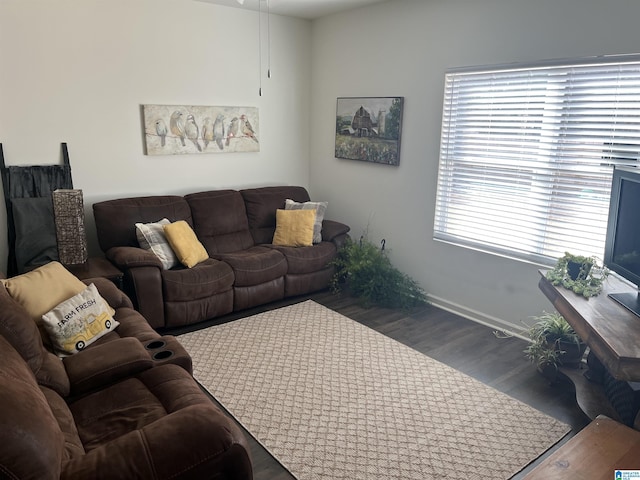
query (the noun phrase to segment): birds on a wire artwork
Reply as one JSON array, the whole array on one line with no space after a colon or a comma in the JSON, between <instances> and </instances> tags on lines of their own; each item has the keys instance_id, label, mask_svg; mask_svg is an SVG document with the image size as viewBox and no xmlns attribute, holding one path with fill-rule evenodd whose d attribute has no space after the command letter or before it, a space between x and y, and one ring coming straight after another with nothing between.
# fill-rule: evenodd
<instances>
[{"instance_id":1,"label":"birds on a wire artwork","mask_svg":"<svg viewBox=\"0 0 640 480\"><path fill-rule=\"evenodd\" d=\"M162 154L241 152L259 151L259 137L257 129L258 117L258 109L254 107L216 107L143 105L147 155Z\"/></svg>"}]
</instances>

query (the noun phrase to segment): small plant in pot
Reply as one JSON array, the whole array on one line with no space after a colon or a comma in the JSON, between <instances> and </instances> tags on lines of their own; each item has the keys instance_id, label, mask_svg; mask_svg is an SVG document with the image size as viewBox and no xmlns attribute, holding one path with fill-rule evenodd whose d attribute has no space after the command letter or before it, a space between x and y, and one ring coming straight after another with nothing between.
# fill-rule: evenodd
<instances>
[{"instance_id":1,"label":"small plant in pot","mask_svg":"<svg viewBox=\"0 0 640 480\"><path fill-rule=\"evenodd\" d=\"M566 252L564 256L559 258L554 268L546 273L546 278L554 285L561 286L587 298L598 295L602 290L602 286L609 273L608 269L599 265L595 257L576 255Z\"/></svg>"},{"instance_id":2,"label":"small plant in pot","mask_svg":"<svg viewBox=\"0 0 640 480\"><path fill-rule=\"evenodd\" d=\"M535 322L529 328L528 333L532 343L524 350L526 355L536 366L540 372L554 382L558 366L575 367L579 366L587 346L579 337L574 330L562 316L558 313L543 312L540 316L534 317Z\"/></svg>"}]
</instances>

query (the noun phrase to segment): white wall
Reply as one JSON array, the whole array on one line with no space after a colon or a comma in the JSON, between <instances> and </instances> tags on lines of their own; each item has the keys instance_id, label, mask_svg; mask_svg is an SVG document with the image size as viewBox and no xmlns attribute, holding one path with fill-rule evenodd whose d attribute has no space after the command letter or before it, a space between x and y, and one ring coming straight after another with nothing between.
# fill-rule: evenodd
<instances>
[{"instance_id":1,"label":"white wall","mask_svg":"<svg viewBox=\"0 0 640 480\"><path fill-rule=\"evenodd\" d=\"M394 263L421 283L436 303L489 323L520 327L528 317L553 308L537 288L539 267L434 241L432 237L444 76L446 68L454 67L636 52L640 50L640 2L629 0L481 0L397 0L324 18L313 23L312 44L311 159L310 182L316 198L330 198L357 238L368 225L371 241L386 238ZM335 102L341 96L405 96L401 159L399 168L334 158Z\"/></svg>"},{"instance_id":2,"label":"white wall","mask_svg":"<svg viewBox=\"0 0 640 480\"><path fill-rule=\"evenodd\" d=\"M60 142L68 141L75 186L84 190L91 252L97 251L90 204L106 198L282 183L307 185L313 198L330 201L328 216L349 223L356 239L368 225L372 241L385 237L394 263L419 281L437 303L494 325L516 325L551 306L537 289L538 267L433 241L432 232L444 72L451 67L640 51L640 3L633 0L396 0L312 21L271 16L271 80L263 80L263 97L258 96L258 52L257 13L186 0L0 0L0 137L8 164L58 163ZM261 153L172 156L144 156L140 104L251 105L260 108ZM401 161L398 168L334 158L335 103L338 96L405 96ZM0 271L6 269L6 234L0 235ZM0 232L6 232L5 206L0 207Z\"/></svg>"},{"instance_id":3,"label":"white wall","mask_svg":"<svg viewBox=\"0 0 640 480\"><path fill-rule=\"evenodd\" d=\"M98 251L90 206L96 201L118 197L162 193L186 193L203 190L274 184L294 184L308 186L308 133L310 90L310 22L279 16L271 16L271 80L262 80L263 96L258 96L259 74L258 12L185 0L0 0L0 136L7 165L60 163L60 142L68 142L75 188L83 189L91 253ZM260 153L241 153L161 156L144 156L140 108L141 104L254 106L259 108L261 144ZM7 247L6 233L0 234L0 271L6 272ZM6 209L0 199L0 232L6 232ZM263 69L266 73L267 53L263 52Z\"/></svg>"}]
</instances>

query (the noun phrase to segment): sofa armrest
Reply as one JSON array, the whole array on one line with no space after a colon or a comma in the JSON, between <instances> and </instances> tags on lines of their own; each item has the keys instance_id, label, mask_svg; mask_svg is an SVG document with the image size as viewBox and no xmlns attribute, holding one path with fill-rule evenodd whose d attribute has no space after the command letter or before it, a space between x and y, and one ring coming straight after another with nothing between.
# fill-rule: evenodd
<instances>
[{"instance_id":1,"label":"sofa armrest","mask_svg":"<svg viewBox=\"0 0 640 480\"><path fill-rule=\"evenodd\" d=\"M69 378L72 394L77 395L131 376L139 373L153 366L153 361L143 345L135 338L120 338L100 345L93 345L89 348L74 355L63 358L63 363Z\"/></svg>"},{"instance_id":2,"label":"sofa armrest","mask_svg":"<svg viewBox=\"0 0 640 480\"><path fill-rule=\"evenodd\" d=\"M103 479L111 478L116 471L119 478L170 478L176 480L199 478L210 478L236 480L251 480L253 476L249 449L241 432L222 412L213 405L200 404L187 407L169 414L141 428L100 446L82 455L76 456L63 465L62 479L88 478Z\"/></svg>"},{"instance_id":3,"label":"sofa armrest","mask_svg":"<svg viewBox=\"0 0 640 480\"><path fill-rule=\"evenodd\" d=\"M155 254L137 247L123 246L111 247L105 254L106 258L113 262L124 273L124 290L132 302L135 309L142 314L153 328L160 328L165 327L163 286L162 275L163 270L161 262Z\"/></svg>"},{"instance_id":4,"label":"sofa armrest","mask_svg":"<svg viewBox=\"0 0 640 480\"><path fill-rule=\"evenodd\" d=\"M96 287L99 293L110 306L115 309L122 308L133 308L133 304L127 295L117 287L112 281L102 277L96 277L81 280L87 285L93 283Z\"/></svg>"},{"instance_id":5,"label":"sofa armrest","mask_svg":"<svg viewBox=\"0 0 640 480\"><path fill-rule=\"evenodd\" d=\"M325 219L322 223L322 241L333 241L337 238L345 235L350 231L350 227L342 223L335 221Z\"/></svg>"},{"instance_id":6,"label":"sofa armrest","mask_svg":"<svg viewBox=\"0 0 640 480\"><path fill-rule=\"evenodd\" d=\"M113 262L116 266L122 270L126 270L131 268L140 267L153 266L162 269L162 264L159 258L153 253L138 247L121 246L111 248L105 252L106 258Z\"/></svg>"}]
</instances>

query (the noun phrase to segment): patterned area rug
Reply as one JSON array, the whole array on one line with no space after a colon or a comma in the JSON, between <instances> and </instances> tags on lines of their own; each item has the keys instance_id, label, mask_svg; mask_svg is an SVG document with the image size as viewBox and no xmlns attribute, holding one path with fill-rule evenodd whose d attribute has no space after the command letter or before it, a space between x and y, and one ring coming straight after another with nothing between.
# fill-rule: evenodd
<instances>
[{"instance_id":1,"label":"patterned area rug","mask_svg":"<svg viewBox=\"0 0 640 480\"><path fill-rule=\"evenodd\" d=\"M563 437L569 430L568 426L514 399L367 327L309 300L302 303L179 336L180 341L193 357L194 376L264 446L298 479L379 479L418 480L448 478L491 480L509 478Z\"/></svg>"}]
</instances>

